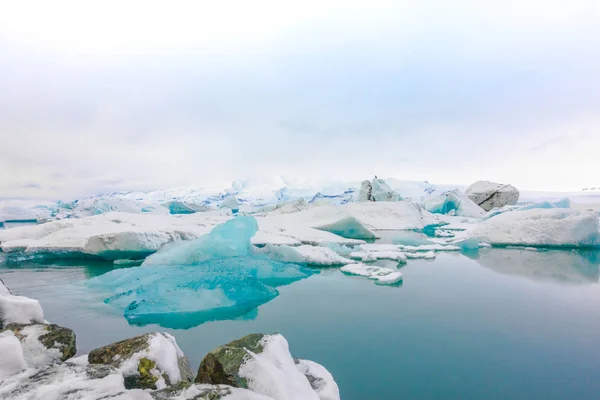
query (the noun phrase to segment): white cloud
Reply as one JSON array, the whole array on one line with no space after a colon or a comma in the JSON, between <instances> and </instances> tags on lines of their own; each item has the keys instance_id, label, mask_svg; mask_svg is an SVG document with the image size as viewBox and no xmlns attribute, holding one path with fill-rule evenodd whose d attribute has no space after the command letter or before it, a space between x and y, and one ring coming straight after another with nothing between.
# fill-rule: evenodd
<instances>
[{"instance_id":1,"label":"white cloud","mask_svg":"<svg viewBox=\"0 0 600 400\"><path fill-rule=\"evenodd\" d=\"M523 1L487 2L400 1L208 2L108 1L97 3L58 0L5 2L0 9L0 88L0 197L47 196L64 198L108 190L145 189L186 185L226 186L231 179L282 174L298 180L327 179L357 180L373 175L456 183L488 178L534 189L573 189L598 184L594 171L600 170L597 154L600 100L600 13L597 1Z\"/></svg>"}]
</instances>

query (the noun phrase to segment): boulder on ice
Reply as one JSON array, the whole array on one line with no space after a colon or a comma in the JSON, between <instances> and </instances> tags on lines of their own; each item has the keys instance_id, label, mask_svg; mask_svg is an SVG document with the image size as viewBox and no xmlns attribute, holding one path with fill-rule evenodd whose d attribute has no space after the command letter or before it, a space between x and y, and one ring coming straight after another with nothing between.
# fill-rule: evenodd
<instances>
[{"instance_id":1,"label":"boulder on ice","mask_svg":"<svg viewBox=\"0 0 600 400\"><path fill-rule=\"evenodd\" d=\"M492 208L501 207L508 205L515 205L518 201L519 197L519 193L518 189L511 185L507 184L503 184L486 181L478 181L468 187L465 192L470 199L486 211L490 211Z\"/></svg>"},{"instance_id":2,"label":"boulder on ice","mask_svg":"<svg viewBox=\"0 0 600 400\"><path fill-rule=\"evenodd\" d=\"M571 209L554 208L552 209L534 209L519 211L507 212L493 217L477 224L471 233L471 236L482 242L494 245L506 245L568 247L595 247L600 245L600 236L598 218L593 212L582 212Z\"/></svg>"}]
</instances>

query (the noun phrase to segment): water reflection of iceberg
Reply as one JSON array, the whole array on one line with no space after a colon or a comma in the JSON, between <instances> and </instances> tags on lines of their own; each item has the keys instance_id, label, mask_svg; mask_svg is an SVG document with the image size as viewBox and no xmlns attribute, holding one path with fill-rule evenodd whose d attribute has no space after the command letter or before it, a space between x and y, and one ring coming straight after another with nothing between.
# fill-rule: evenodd
<instances>
[{"instance_id":1,"label":"water reflection of iceberg","mask_svg":"<svg viewBox=\"0 0 600 400\"><path fill-rule=\"evenodd\" d=\"M567 284L598 284L600 279L600 251L576 251L556 250L536 251L516 249L491 249L481 251L477 260L481 265L494 271L503 274L520 276L539 281L553 282Z\"/></svg>"}]
</instances>

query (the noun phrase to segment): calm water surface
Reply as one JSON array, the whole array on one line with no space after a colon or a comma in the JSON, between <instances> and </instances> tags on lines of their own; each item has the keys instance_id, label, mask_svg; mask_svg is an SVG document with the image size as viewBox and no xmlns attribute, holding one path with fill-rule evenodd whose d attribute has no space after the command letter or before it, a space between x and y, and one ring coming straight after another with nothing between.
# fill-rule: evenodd
<instances>
[{"instance_id":1,"label":"calm water surface","mask_svg":"<svg viewBox=\"0 0 600 400\"><path fill-rule=\"evenodd\" d=\"M137 327L128 325L123 316L79 283L112 269L111 264L89 263L74 265L26 265L15 268L0 267L0 275L13 292L40 299L47 320L74 329L77 335L78 354L84 354L96 347L144 332L160 330L171 332L196 369L205 353L219 345L252 332L279 332L287 337L293 356L314 360L326 366L336 378L344 400L383 399L599 399L600 387L600 294L599 276L600 254L596 252L500 250L491 248L471 257L459 254L439 254L435 261L414 260L402 269L404 280L402 287L381 287L366 279L345 276L336 269L325 270L307 279L279 288L280 296L259 308L255 320L209 322L188 330L169 330L156 326Z\"/></svg>"}]
</instances>

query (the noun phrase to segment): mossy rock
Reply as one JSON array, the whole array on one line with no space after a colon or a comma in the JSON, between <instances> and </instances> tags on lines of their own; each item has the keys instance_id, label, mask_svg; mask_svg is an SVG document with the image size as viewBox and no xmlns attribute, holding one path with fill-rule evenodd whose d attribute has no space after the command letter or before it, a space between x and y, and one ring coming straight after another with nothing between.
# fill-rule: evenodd
<instances>
[{"instance_id":1,"label":"mossy rock","mask_svg":"<svg viewBox=\"0 0 600 400\"><path fill-rule=\"evenodd\" d=\"M120 366L123 360L131 358L135 354L148 348L149 344L149 340L152 334L148 333L143 335L127 339L107 345L91 351L88 356L88 360L90 364L98 364L111 365L116 367Z\"/></svg>"},{"instance_id":2,"label":"mossy rock","mask_svg":"<svg viewBox=\"0 0 600 400\"><path fill-rule=\"evenodd\" d=\"M160 335L160 333L148 333L111 344L91 351L88 356L88 360L90 364L101 364L119 368L125 361L130 359L138 353L145 351L149 348L150 341L153 335ZM125 387L128 389L157 389L156 383L161 376L167 385L171 385L169 377L154 361L145 357L139 359L136 372L130 375L124 375ZM193 375L186 357L181 357L177 360L181 379L191 381Z\"/></svg>"},{"instance_id":3,"label":"mossy rock","mask_svg":"<svg viewBox=\"0 0 600 400\"><path fill-rule=\"evenodd\" d=\"M261 342L265 334L251 334L244 337L217 348L208 353L201 362L195 381L196 383L213 384L222 384L240 388L248 388L247 382L245 378L239 376L239 368L249 357L247 350L257 354L261 353L263 349Z\"/></svg>"},{"instance_id":4,"label":"mossy rock","mask_svg":"<svg viewBox=\"0 0 600 400\"><path fill-rule=\"evenodd\" d=\"M37 337L38 341L42 343L47 349L58 349L62 354L60 358L61 361L65 361L72 357L76 354L76 336L73 330L53 324L24 324L12 323L5 326L3 330L11 330L20 341L24 340L23 329L30 326L36 326L41 328L45 332Z\"/></svg>"}]
</instances>

